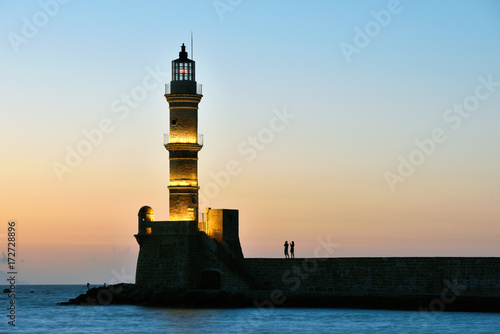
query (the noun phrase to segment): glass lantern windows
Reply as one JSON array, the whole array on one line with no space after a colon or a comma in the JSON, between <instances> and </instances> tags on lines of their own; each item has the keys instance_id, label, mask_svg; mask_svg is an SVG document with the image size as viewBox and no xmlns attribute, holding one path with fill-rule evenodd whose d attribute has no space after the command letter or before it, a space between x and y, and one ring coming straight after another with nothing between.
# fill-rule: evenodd
<instances>
[{"instance_id":1,"label":"glass lantern windows","mask_svg":"<svg viewBox=\"0 0 500 334\"><path fill-rule=\"evenodd\" d=\"M173 80L178 81L182 81L186 80L190 81L194 81L194 63L192 62L174 62L173 65Z\"/></svg>"}]
</instances>

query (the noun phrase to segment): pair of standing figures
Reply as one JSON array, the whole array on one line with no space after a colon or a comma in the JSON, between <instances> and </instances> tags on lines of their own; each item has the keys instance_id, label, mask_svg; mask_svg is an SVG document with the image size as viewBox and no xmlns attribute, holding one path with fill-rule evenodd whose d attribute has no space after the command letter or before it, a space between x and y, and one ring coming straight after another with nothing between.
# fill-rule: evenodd
<instances>
[{"instance_id":1,"label":"pair of standing figures","mask_svg":"<svg viewBox=\"0 0 500 334\"><path fill-rule=\"evenodd\" d=\"M284 248L284 252L285 258L290 258L288 257L294 258L294 241L291 241L291 242L289 245L287 241L285 241ZM289 255L288 248L290 245L290 257Z\"/></svg>"}]
</instances>

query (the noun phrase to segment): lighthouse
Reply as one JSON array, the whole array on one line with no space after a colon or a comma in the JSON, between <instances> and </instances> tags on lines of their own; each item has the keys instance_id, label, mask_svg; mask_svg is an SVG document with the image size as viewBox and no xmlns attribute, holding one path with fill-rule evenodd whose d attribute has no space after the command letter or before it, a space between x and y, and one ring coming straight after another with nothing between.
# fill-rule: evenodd
<instances>
[{"instance_id":1,"label":"lighthouse","mask_svg":"<svg viewBox=\"0 0 500 334\"><path fill-rule=\"evenodd\" d=\"M169 104L169 132L164 137L164 145L169 153L170 178L168 187L169 191L169 221L198 221L198 194L199 190L198 179L198 153L203 146L202 135L198 135L198 105L202 98L201 87L195 80L195 62L189 58L183 43L178 58L172 61L172 79L166 87L166 99Z\"/></svg>"},{"instance_id":2,"label":"lighthouse","mask_svg":"<svg viewBox=\"0 0 500 334\"><path fill-rule=\"evenodd\" d=\"M233 289L248 288L248 279L242 264L243 255L238 235L239 217L238 209L215 209L207 208L204 221L198 222L199 198L198 171L198 153L203 146L202 136L198 134L198 105L202 98L201 85L197 84L195 77L195 62L189 58L183 43L178 59L172 60L172 79L166 86L165 97L169 105L169 131L164 137L164 145L169 154L169 221L159 220L150 206L142 206L138 213L138 233L134 235L140 247L137 262L136 285L153 287L219 289Z\"/></svg>"}]
</instances>

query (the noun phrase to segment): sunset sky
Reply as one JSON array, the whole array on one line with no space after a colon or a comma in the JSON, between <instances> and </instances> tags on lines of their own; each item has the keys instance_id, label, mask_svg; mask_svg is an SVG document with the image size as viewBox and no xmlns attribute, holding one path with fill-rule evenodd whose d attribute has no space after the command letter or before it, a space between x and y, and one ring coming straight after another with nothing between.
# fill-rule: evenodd
<instances>
[{"instance_id":1,"label":"sunset sky","mask_svg":"<svg viewBox=\"0 0 500 334\"><path fill-rule=\"evenodd\" d=\"M197 82L203 84L203 98L199 106L199 132L204 135L204 146L199 155L199 181L203 207L239 209L241 246L246 257L281 257L284 240L295 240L297 257L312 257L316 246L328 239L337 244L333 256L499 256L500 246L500 2L496 1L245 1L235 0L171 1L39 1L0 1L0 149L0 271L6 271L7 223L13 219L17 225L17 254L19 278L30 283L98 283L133 282L139 246L133 236L137 231L137 212L143 204L154 208L156 220L168 220L168 153L163 146L163 134L168 132L168 105L164 97L164 84L170 81L170 64L185 43L191 59L190 35L193 30ZM237 172L227 173L228 164L237 165Z\"/></svg>"}]
</instances>

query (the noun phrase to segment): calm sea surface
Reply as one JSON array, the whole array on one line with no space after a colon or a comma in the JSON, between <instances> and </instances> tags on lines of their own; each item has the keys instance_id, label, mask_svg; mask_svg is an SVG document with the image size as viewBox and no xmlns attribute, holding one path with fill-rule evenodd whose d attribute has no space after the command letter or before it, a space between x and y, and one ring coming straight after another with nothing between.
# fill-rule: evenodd
<instances>
[{"instance_id":1,"label":"calm sea surface","mask_svg":"<svg viewBox=\"0 0 500 334\"><path fill-rule=\"evenodd\" d=\"M16 300L16 327L8 326L9 300L8 294L2 293L0 297L1 320L0 333L193 333L372 333L495 333L500 333L500 314L484 313L420 312L341 309L276 308L272 310L252 308L240 309L193 309L155 308L123 305L117 306L57 306L58 302L66 301L86 291L86 287L81 285L21 285L17 287ZM7 286L1 286L2 290Z\"/></svg>"}]
</instances>

